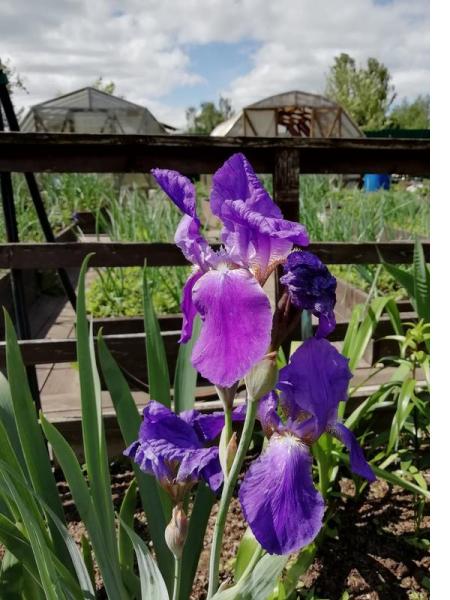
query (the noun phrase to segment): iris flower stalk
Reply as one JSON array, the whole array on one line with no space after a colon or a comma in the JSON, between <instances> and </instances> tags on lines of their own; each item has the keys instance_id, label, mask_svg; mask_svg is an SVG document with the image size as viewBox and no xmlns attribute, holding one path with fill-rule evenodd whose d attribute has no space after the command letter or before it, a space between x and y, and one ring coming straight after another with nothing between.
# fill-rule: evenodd
<instances>
[{"instance_id":1,"label":"iris flower stalk","mask_svg":"<svg viewBox=\"0 0 450 600\"><path fill-rule=\"evenodd\" d=\"M183 509L183 501L191 489L201 480L205 481L216 494L223 482L223 475L219 460L219 453L217 445L211 445L218 437L224 426L224 416L222 412L205 415L193 410L184 411L178 415L163 405L151 400L144 410L138 439L125 450L124 454L132 459L143 472L153 475L168 494L173 504L172 518L166 529L166 542L175 559L175 572L173 598L177 598L179 593L181 560L188 527L188 520ZM243 420L242 412L237 409L233 414L234 420Z\"/></svg>"},{"instance_id":2,"label":"iris flower stalk","mask_svg":"<svg viewBox=\"0 0 450 600\"><path fill-rule=\"evenodd\" d=\"M231 440L230 413L237 383L257 366L271 350L272 314L269 298L262 287L277 265L284 263L294 246L306 246L309 242L305 228L300 224L285 220L280 210L269 196L244 155L235 154L214 174L210 202L212 213L223 222L221 237L222 248L216 252L210 247L200 232L200 222L196 212L194 186L187 178L174 171L155 169L151 173L165 192L184 214L175 236L175 241L185 256L194 266L194 271L185 284L182 299L183 324L180 342L185 343L191 338L193 320L198 312L202 321L201 331L192 353L192 363L201 374L215 384L223 401L226 420L221 447L226 448ZM248 401L246 417L239 445L229 471L225 467L225 481L214 532L210 563L210 582L208 598L217 590L220 551L226 517L234 488L252 436L257 409L257 398L253 388Z\"/></svg>"},{"instance_id":3,"label":"iris flower stalk","mask_svg":"<svg viewBox=\"0 0 450 600\"><path fill-rule=\"evenodd\" d=\"M354 435L338 418L338 404L346 399L351 373L348 367L348 359L343 356L325 339L313 337L305 341L292 356L289 364L281 370L277 387L280 393L273 391L260 401L257 415L269 442L264 452L248 469L240 489L239 495L244 515L260 545L270 554L286 554L297 551L312 542L321 529L325 506L322 496L315 488L312 477L312 458L310 447L323 433L329 433L341 441L350 450L350 467L352 471L371 482L375 478Z\"/></svg>"}]
</instances>

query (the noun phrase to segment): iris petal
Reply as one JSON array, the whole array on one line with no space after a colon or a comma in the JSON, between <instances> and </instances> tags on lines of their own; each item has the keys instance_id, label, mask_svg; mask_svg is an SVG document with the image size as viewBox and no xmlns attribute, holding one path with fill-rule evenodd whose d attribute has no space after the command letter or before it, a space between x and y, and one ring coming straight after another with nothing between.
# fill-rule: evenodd
<instances>
[{"instance_id":1,"label":"iris petal","mask_svg":"<svg viewBox=\"0 0 450 600\"><path fill-rule=\"evenodd\" d=\"M362 449L352 431L341 423L335 423L331 429L331 433L344 444L350 453L350 467L353 472L371 482L375 481L376 478L370 466L366 460Z\"/></svg>"},{"instance_id":2,"label":"iris petal","mask_svg":"<svg viewBox=\"0 0 450 600\"><path fill-rule=\"evenodd\" d=\"M203 321L201 332L192 352L192 363L201 374L215 384L224 387L229 387L244 376L256 362L262 359L269 347L272 317L269 299L250 272L244 269L231 269L225 268L208 272L199 279L193 289L193 301Z\"/></svg>"},{"instance_id":3,"label":"iris petal","mask_svg":"<svg viewBox=\"0 0 450 600\"><path fill-rule=\"evenodd\" d=\"M218 456L218 450L216 446L208 448L203 447L205 441L194 426L194 422L198 415L195 411L189 411L179 416L172 412L166 407L155 401L151 401L144 411L144 418L139 433L139 439L123 452L135 461L143 471L151 474L158 478L162 484L169 487L177 495L177 484L190 484L195 483L202 478L206 480L213 491L217 491L222 483L222 473Z\"/></svg>"},{"instance_id":4,"label":"iris petal","mask_svg":"<svg viewBox=\"0 0 450 600\"><path fill-rule=\"evenodd\" d=\"M180 417L191 425L195 430L199 438L204 442L210 442L218 438L224 426L225 419L223 411L215 412L207 414L194 410L180 412ZM240 406L232 411L232 422L241 422L245 420L245 411ZM245 410L245 405L243 407Z\"/></svg>"},{"instance_id":5,"label":"iris petal","mask_svg":"<svg viewBox=\"0 0 450 600\"><path fill-rule=\"evenodd\" d=\"M160 186L169 197L185 215L178 226L175 236L175 242L182 251L187 260L199 266L205 271L208 266L208 261L213 254L212 250L200 232L200 223L196 211L196 199L194 186L188 178L175 171L160 169L153 169L151 172Z\"/></svg>"},{"instance_id":6,"label":"iris petal","mask_svg":"<svg viewBox=\"0 0 450 600\"><path fill-rule=\"evenodd\" d=\"M244 155L239 153L232 156L214 175L211 197L211 208L213 213L221 219L224 224L222 239L228 252L244 266L253 268L258 274L260 281L264 281L274 264L286 258L294 244L307 245L309 241L305 228L300 224L284 220L281 211L266 191Z\"/></svg>"},{"instance_id":7,"label":"iris petal","mask_svg":"<svg viewBox=\"0 0 450 600\"><path fill-rule=\"evenodd\" d=\"M181 303L181 310L183 314L183 321L181 335L179 342L181 343L185 343L189 341L192 335L192 331L195 317L197 313L195 306L192 300L192 290L195 284L203 274L202 270L198 270L191 275L187 280L183 288Z\"/></svg>"},{"instance_id":8,"label":"iris petal","mask_svg":"<svg viewBox=\"0 0 450 600\"><path fill-rule=\"evenodd\" d=\"M270 437L274 431L278 429L281 425L281 420L277 412L278 402L278 397L275 391L272 391L261 399L258 404L258 410L257 417L261 424L263 430L266 436Z\"/></svg>"},{"instance_id":9,"label":"iris petal","mask_svg":"<svg viewBox=\"0 0 450 600\"><path fill-rule=\"evenodd\" d=\"M284 269L284 275L280 278L281 283L287 286L293 304L299 308L308 310L319 319L319 324L315 337L325 337L334 330L336 323L334 313L334 308L336 301L336 280L319 258L310 252L302 251L296 251L289 254Z\"/></svg>"},{"instance_id":10,"label":"iris petal","mask_svg":"<svg viewBox=\"0 0 450 600\"><path fill-rule=\"evenodd\" d=\"M155 168L150 171L160 186L181 211L193 218L197 218L196 211L196 199L195 188L191 181L186 177L175 171Z\"/></svg>"},{"instance_id":11,"label":"iris petal","mask_svg":"<svg viewBox=\"0 0 450 600\"><path fill-rule=\"evenodd\" d=\"M336 421L337 411L339 402L346 399L348 386L351 377L351 373L348 367L348 359L342 355L325 339L309 338L293 354L288 365L281 370L277 386L282 392L282 402L289 416L294 419L304 410L316 419L317 427L317 437Z\"/></svg>"},{"instance_id":12,"label":"iris petal","mask_svg":"<svg viewBox=\"0 0 450 600\"><path fill-rule=\"evenodd\" d=\"M271 438L266 451L250 466L240 489L239 496L245 517L258 541L265 550L272 554L286 554L297 551L311 542L320 531L324 512L324 503L322 497L314 486L311 472L312 460L309 450L295 436L274 434Z\"/></svg>"}]
</instances>

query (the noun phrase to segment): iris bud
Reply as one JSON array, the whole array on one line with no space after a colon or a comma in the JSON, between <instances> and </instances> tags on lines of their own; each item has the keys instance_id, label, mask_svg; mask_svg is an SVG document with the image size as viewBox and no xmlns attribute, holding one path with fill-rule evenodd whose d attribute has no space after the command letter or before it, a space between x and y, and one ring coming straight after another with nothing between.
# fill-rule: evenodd
<instances>
[{"instance_id":1,"label":"iris bud","mask_svg":"<svg viewBox=\"0 0 450 600\"><path fill-rule=\"evenodd\" d=\"M172 511L172 516L171 520L167 526L165 532L165 538L167 546L171 551L175 558L180 559L182 554L187 535L188 527L188 519L181 505L177 504Z\"/></svg>"},{"instance_id":2,"label":"iris bud","mask_svg":"<svg viewBox=\"0 0 450 600\"><path fill-rule=\"evenodd\" d=\"M245 378L245 382L248 394L251 400L257 401L271 391L276 386L278 375L278 370L276 362L276 352L271 352L252 368Z\"/></svg>"},{"instance_id":3,"label":"iris bud","mask_svg":"<svg viewBox=\"0 0 450 600\"><path fill-rule=\"evenodd\" d=\"M219 459L222 470L226 479L232 464L237 452L237 445L236 432L233 433L227 445L225 447L225 428L222 433L219 445Z\"/></svg>"}]
</instances>

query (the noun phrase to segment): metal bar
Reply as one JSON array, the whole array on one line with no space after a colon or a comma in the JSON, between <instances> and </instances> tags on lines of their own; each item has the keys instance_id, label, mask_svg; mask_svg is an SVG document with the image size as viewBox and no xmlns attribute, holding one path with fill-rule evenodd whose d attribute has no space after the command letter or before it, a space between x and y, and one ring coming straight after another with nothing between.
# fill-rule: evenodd
<instances>
[{"instance_id":1,"label":"metal bar","mask_svg":"<svg viewBox=\"0 0 450 600\"><path fill-rule=\"evenodd\" d=\"M18 338L24 340L31 338L31 333L26 306L25 289L21 270L11 269L11 277L12 295L15 317L15 323L17 330ZM17 243L19 239L16 214L15 210L13 188L10 173L0 173L0 188L5 222L5 226L8 242ZM38 413L41 408L40 395L35 366L33 365L27 365L26 371L31 393ZM0 105L0 132L4 127L3 118Z\"/></svg>"},{"instance_id":2,"label":"metal bar","mask_svg":"<svg viewBox=\"0 0 450 600\"><path fill-rule=\"evenodd\" d=\"M30 172L25 172L24 174L34 206L45 238L47 242L56 242L55 237L50 224L34 174ZM20 128L11 100L6 84L0 84L0 105L3 105L3 109L9 126L10 131L19 132ZM67 273L64 269L58 268L57 271L68 299L75 310L76 308L76 295L69 277Z\"/></svg>"}]
</instances>

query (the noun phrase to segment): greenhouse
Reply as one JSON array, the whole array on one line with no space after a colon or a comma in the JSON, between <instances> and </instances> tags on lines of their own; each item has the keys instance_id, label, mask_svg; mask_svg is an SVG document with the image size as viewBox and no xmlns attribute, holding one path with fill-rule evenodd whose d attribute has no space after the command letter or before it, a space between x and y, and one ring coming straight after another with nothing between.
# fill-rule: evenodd
<instances>
[{"instance_id":1,"label":"greenhouse","mask_svg":"<svg viewBox=\"0 0 450 600\"><path fill-rule=\"evenodd\" d=\"M21 131L26 132L79 133L130 134L147 134L162 135L167 134L166 126L158 121L147 108L141 106L91 87L86 87L32 106L21 123Z\"/></svg>"},{"instance_id":2,"label":"greenhouse","mask_svg":"<svg viewBox=\"0 0 450 600\"><path fill-rule=\"evenodd\" d=\"M299 91L291 91L266 98L248 106L226 121L215 127L211 134L213 136L249 136L253 137L270 136L320 138L341 137L352 138L365 136L341 106L323 96Z\"/></svg>"}]
</instances>

